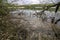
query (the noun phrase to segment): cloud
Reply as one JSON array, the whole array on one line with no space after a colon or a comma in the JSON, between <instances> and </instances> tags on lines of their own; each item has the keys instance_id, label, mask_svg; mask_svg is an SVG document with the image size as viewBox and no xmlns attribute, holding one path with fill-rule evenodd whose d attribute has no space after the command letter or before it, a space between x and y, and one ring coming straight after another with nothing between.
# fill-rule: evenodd
<instances>
[{"instance_id":1,"label":"cloud","mask_svg":"<svg viewBox=\"0 0 60 40\"><path fill-rule=\"evenodd\" d=\"M31 0L31 4L39 4L40 3L39 0Z\"/></svg>"},{"instance_id":2,"label":"cloud","mask_svg":"<svg viewBox=\"0 0 60 40\"><path fill-rule=\"evenodd\" d=\"M15 4L20 4L18 5L27 4L40 4L51 3L53 2L54 3L60 2L60 0L20 0L12 3ZM9 2L13 1L11 0L7 1Z\"/></svg>"}]
</instances>

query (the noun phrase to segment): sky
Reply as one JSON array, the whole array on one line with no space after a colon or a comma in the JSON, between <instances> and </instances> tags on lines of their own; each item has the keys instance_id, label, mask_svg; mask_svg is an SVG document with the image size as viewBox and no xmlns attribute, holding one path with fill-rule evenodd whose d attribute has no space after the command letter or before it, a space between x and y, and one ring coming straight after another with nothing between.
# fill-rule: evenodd
<instances>
[{"instance_id":1,"label":"sky","mask_svg":"<svg viewBox=\"0 0 60 40\"><path fill-rule=\"evenodd\" d=\"M15 4L20 4L18 5L26 4L43 4L48 3L46 4L51 3L53 3L51 2L56 3L60 1L60 0L19 0L12 3ZM12 0L8 0L8 2L14 1Z\"/></svg>"}]
</instances>

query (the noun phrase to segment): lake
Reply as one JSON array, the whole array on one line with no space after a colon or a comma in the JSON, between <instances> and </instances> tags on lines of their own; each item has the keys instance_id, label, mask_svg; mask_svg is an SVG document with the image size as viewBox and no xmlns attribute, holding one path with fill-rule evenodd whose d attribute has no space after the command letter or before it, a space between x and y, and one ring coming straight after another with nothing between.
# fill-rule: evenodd
<instances>
[{"instance_id":1,"label":"lake","mask_svg":"<svg viewBox=\"0 0 60 40\"><path fill-rule=\"evenodd\" d=\"M55 26L54 24L51 23L51 19L52 17L55 17L55 21L58 20L60 18L60 12L58 11L58 13L55 14L55 12L52 11L50 12L50 11L46 11L44 12L46 15L42 15L43 18L45 18L43 22L42 19L40 17L36 17L41 15L33 15L33 14L36 14L41 12L41 10L17 10L17 11L11 11L10 13L12 14L12 16L18 19L19 18L21 17L26 20L23 22L23 20L21 20L22 21L22 23L28 23L24 25L27 27L27 30L29 30L32 31L32 33L34 32L34 35L32 34L31 35L33 35L33 36L37 34L38 33L38 34L40 33L41 34L42 33L43 36L46 37L46 35L49 35L47 37L49 37L49 38L53 38L55 35L54 35L54 32L52 28L52 25L54 25L53 27ZM56 26L57 28L60 28L60 27L59 27L60 25L59 26L60 22L57 23ZM26 26L28 24L28 26ZM16 21L15 21L16 22ZM36 33L36 34L35 34Z\"/></svg>"}]
</instances>

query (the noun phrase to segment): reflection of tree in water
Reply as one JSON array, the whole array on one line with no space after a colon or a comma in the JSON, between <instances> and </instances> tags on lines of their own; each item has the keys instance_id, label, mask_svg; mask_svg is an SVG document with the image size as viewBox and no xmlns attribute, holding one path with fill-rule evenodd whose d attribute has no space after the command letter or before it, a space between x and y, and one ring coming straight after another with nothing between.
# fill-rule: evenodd
<instances>
[{"instance_id":1,"label":"reflection of tree in water","mask_svg":"<svg viewBox=\"0 0 60 40\"><path fill-rule=\"evenodd\" d=\"M45 14L44 11L49 9L51 7L55 7L56 5L55 13L57 13L58 10L60 5L60 1L59 3L49 6L45 6L48 8L44 8L43 11L39 12L40 13L34 14L38 16L39 15L41 17L38 17L42 19L43 22L47 17L45 16L47 15L43 15ZM60 20L60 19L59 19L55 21L55 16L54 16L52 17L51 18L51 24L52 24L54 25L50 27L52 27L52 31L54 31L55 35L57 38L58 39L60 39L60 34L59 36L60 32L59 34L59 27L58 29L56 25ZM55 14L55 15L56 15L57 14ZM58 16L59 16L59 15L58 14ZM43 25L44 25L44 24L43 23Z\"/></svg>"}]
</instances>

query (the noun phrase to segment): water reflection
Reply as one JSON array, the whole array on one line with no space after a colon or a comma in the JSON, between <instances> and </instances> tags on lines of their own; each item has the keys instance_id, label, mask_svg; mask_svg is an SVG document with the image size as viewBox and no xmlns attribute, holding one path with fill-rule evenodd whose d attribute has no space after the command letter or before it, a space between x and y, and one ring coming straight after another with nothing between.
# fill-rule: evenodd
<instances>
[{"instance_id":1,"label":"water reflection","mask_svg":"<svg viewBox=\"0 0 60 40\"><path fill-rule=\"evenodd\" d=\"M28 29L31 29L29 30L33 32L31 33L35 32L36 33L40 33L40 32L44 35L42 36L47 35L51 35L50 38L52 36L53 38L54 34L54 33L51 26L52 26L51 21L51 17L54 17L55 16L55 20L59 19L60 17L59 15L60 13L59 11L56 15L55 14L52 10L52 12L48 11L43 12L46 14L47 20L48 21L43 22L40 18L35 15L32 15L37 13L35 12L40 12L42 10L18 10L16 11L9 12L13 14L12 15L16 17L20 17L23 16L23 18L27 20L30 24L29 26L28 24ZM24 13L21 15L19 14ZM16 15L15 16L15 14L16 14ZM22 19L22 21L23 21L23 20ZM29 27L30 26L32 27Z\"/></svg>"},{"instance_id":2,"label":"water reflection","mask_svg":"<svg viewBox=\"0 0 60 40\"><path fill-rule=\"evenodd\" d=\"M41 12L42 10L17 10L17 11L13 11L9 13L12 13L13 17L15 13L17 15L17 14L21 14L22 13L25 14L25 19L31 21L33 20L33 21L40 18L35 15L32 14L37 14L38 12ZM55 22L56 20L60 19L60 12L58 11L58 13L55 14L55 12L52 11L51 13L50 11L46 11L44 12L46 14L47 22L51 22L51 19L52 17L55 17ZM36 13L37 12L37 13ZM40 16L40 15L39 15Z\"/></svg>"}]
</instances>

